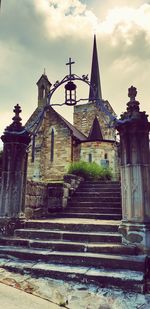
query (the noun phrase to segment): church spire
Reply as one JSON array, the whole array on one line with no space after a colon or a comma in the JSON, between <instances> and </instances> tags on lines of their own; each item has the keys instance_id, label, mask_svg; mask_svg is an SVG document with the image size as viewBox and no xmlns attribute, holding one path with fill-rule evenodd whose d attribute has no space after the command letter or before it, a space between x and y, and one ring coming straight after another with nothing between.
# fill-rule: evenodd
<instances>
[{"instance_id":1,"label":"church spire","mask_svg":"<svg viewBox=\"0 0 150 309\"><path fill-rule=\"evenodd\" d=\"M96 39L96 35L94 35L93 53L92 59L91 76L90 82L92 86L93 87L90 87L89 97L89 101L92 101L97 98L102 99L101 83L100 80L99 66L98 61L97 48ZM93 88L95 89L96 93L93 93Z\"/></svg>"}]
</instances>

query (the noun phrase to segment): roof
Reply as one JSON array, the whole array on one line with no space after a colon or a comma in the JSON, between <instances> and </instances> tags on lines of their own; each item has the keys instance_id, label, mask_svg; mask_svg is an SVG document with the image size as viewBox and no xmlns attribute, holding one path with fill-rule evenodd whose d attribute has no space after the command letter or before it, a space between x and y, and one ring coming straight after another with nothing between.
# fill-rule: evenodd
<instances>
[{"instance_id":1,"label":"roof","mask_svg":"<svg viewBox=\"0 0 150 309\"><path fill-rule=\"evenodd\" d=\"M42 113L42 111L41 108L37 107L36 109L28 120L25 126L29 128L31 126L30 132L33 132L38 129L44 117L44 109ZM74 137L80 141L84 141L87 140L87 137L74 126L68 121L64 118L50 106L50 107L58 117L59 118L63 121L68 128L70 130Z\"/></svg>"},{"instance_id":2,"label":"roof","mask_svg":"<svg viewBox=\"0 0 150 309\"><path fill-rule=\"evenodd\" d=\"M87 137L80 131L74 126L64 118L58 113L55 111L55 112L58 116L67 126L72 132L73 136L78 139L78 140L83 141L87 140Z\"/></svg>"},{"instance_id":3,"label":"roof","mask_svg":"<svg viewBox=\"0 0 150 309\"><path fill-rule=\"evenodd\" d=\"M93 141L97 140L102 141L103 139L103 138L99 122L96 116L95 116L90 132L88 137L88 141Z\"/></svg>"},{"instance_id":4,"label":"roof","mask_svg":"<svg viewBox=\"0 0 150 309\"><path fill-rule=\"evenodd\" d=\"M42 74L38 81L37 82L37 86L40 82L40 81L44 79L50 86L52 85L49 80L46 74Z\"/></svg>"}]
</instances>

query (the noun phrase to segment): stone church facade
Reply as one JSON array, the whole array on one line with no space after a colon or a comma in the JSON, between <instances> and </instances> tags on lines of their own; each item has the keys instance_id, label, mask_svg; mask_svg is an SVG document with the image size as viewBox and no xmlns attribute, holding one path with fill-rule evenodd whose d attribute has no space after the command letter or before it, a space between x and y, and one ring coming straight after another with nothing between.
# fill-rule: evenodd
<instances>
[{"instance_id":1,"label":"stone church facade","mask_svg":"<svg viewBox=\"0 0 150 309\"><path fill-rule=\"evenodd\" d=\"M115 130L107 126L108 117L97 103L90 88L89 97L89 101L86 103L74 106L73 125L65 119L49 105L44 109L51 84L47 77L44 73L37 82L38 90L38 106L28 121L26 126L32 126L32 140L29 148L28 163L28 179L39 181L55 181L62 180L64 175L67 171L68 166L71 162L80 161L94 162L104 166L111 166L115 179L118 179L118 145L116 141ZM111 114L115 115L115 114L109 102L102 99L101 87L98 60L96 41L96 37L94 37L93 53L90 84L97 89L97 95L101 102L108 110Z\"/></svg>"}]
</instances>

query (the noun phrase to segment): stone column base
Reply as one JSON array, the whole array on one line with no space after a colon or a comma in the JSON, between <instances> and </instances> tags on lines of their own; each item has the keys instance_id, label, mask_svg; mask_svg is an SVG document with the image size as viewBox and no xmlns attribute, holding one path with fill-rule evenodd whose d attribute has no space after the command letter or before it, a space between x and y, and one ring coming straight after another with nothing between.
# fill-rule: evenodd
<instances>
[{"instance_id":1,"label":"stone column base","mask_svg":"<svg viewBox=\"0 0 150 309\"><path fill-rule=\"evenodd\" d=\"M134 223L123 221L122 222L119 227L119 232L121 233L122 237L122 243L125 244L133 244L137 246L141 251L141 253L150 253L150 223Z\"/></svg>"}]
</instances>

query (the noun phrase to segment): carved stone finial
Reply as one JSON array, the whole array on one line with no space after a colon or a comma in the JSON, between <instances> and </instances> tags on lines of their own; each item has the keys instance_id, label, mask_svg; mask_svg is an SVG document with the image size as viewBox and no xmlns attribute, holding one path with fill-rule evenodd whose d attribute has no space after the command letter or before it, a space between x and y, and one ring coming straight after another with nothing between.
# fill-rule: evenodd
<instances>
[{"instance_id":1,"label":"carved stone finial","mask_svg":"<svg viewBox=\"0 0 150 309\"><path fill-rule=\"evenodd\" d=\"M140 102L136 101L137 89L135 87L131 86L128 90L128 96L130 97L130 101L127 104L127 112L128 116L130 116L134 114L134 117L136 114L136 118L138 114L140 109L139 108L139 103Z\"/></svg>"},{"instance_id":2,"label":"carved stone finial","mask_svg":"<svg viewBox=\"0 0 150 309\"><path fill-rule=\"evenodd\" d=\"M130 101L135 101L136 95L137 95L137 91L136 87L132 86L128 89L128 97L130 97Z\"/></svg>"},{"instance_id":3,"label":"carved stone finial","mask_svg":"<svg viewBox=\"0 0 150 309\"><path fill-rule=\"evenodd\" d=\"M14 108L13 113L14 111L15 115L12 119L14 124L21 125L21 120L22 120L19 115L22 111L20 106L19 105L18 103L15 107L14 105Z\"/></svg>"}]
</instances>

